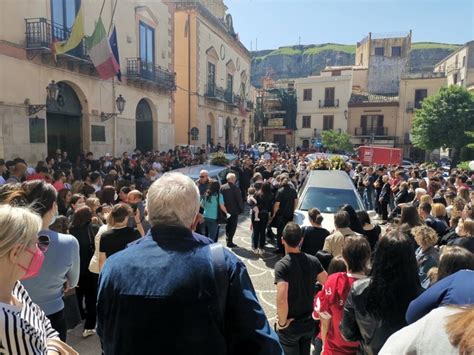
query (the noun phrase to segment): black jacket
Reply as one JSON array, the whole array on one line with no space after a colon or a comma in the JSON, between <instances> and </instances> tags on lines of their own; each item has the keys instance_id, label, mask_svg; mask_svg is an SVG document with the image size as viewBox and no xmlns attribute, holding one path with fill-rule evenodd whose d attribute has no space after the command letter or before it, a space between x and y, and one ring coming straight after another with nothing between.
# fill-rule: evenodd
<instances>
[{"instance_id":1,"label":"black jacket","mask_svg":"<svg viewBox=\"0 0 474 355\"><path fill-rule=\"evenodd\" d=\"M227 183L222 186L220 191L224 199L224 204L229 214L233 215L237 215L241 214L244 210L244 206L242 197L240 189L234 184Z\"/></svg>"},{"instance_id":2,"label":"black jacket","mask_svg":"<svg viewBox=\"0 0 474 355\"><path fill-rule=\"evenodd\" d=\"M340 325L340 330L343 337L349 341L359 341L362 349L362 354L378 354L386 341L391 335L402 328L407 325L405 318L405 314L400 315L400 319L396 320L380 320L376 319L370 314L366 310L368 292L367 292L371 279L365 278L354 283L348 296L344 309L343 318Z\"/></svg>"}]
</instances>

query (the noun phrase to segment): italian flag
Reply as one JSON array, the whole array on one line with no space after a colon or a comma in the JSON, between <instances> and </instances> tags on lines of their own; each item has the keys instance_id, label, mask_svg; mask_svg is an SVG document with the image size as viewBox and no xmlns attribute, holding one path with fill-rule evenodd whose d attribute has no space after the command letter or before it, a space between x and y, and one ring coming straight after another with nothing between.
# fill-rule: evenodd
<instances>
[{"instance_id":1,"label":"italian flag","mask_svg":"<svg viewBox=\"0 0 474 355\"><path fill-rule=\"evenodd\" d=\"M120 68L112 52L109 41L107 37L106 31L101 18L99 18L92 36L86 38L86 46L88 54L98 73L101 79L106 80L115 76L119 72Z\"/></svg>"}]
</instances>

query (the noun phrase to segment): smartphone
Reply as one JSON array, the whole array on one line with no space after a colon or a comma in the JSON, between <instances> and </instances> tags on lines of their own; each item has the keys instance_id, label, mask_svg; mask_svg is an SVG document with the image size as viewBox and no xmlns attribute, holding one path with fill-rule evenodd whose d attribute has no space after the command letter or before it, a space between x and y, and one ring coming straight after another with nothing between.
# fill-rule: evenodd
<instances>
[{"instance_id":1,"label":"smartphone","mask_svg":"<svg viewBox=\"0 0 474 355\"><path fill-rule=\"evenodd\" d=\"M138 206L139 205L132 205L132 210L134 214L136 213Z\"/></svg>"},{"instance_id":2,"label":"smartphone","mask_svg":"<svg viewBox=\"0 0 474 355\"><path fill-rule=\"evenodd\" d=\"M96 209L96 213L102 213L103 208L104 207L100 206Z\"/></svg>"}]
</instances>

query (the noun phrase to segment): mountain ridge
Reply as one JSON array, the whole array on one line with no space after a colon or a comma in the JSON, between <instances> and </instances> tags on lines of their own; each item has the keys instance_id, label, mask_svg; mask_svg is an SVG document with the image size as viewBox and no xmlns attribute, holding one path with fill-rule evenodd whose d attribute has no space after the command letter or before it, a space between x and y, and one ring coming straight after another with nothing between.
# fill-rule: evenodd
<instances>
[{"instance_id":1,"label":"mountain ridge","mask_svg":"<svg viewBox=\"0 0 474 355\"><path fill-rule=\"evenodd\" d=\"M305 77L311 75L318 75L321 70L327 65L354 65L356 45L333 43L285 46L274 49L268 49L251 52L252 56L252 84L258 87L261 85L261 79L267 75L270 74L274 80L288 78L292 78ZM463 45L434 42L414 42L411 49L409 63L409 69L412 71L429 70L438 62Z\"/></svg>"}]
</instances>

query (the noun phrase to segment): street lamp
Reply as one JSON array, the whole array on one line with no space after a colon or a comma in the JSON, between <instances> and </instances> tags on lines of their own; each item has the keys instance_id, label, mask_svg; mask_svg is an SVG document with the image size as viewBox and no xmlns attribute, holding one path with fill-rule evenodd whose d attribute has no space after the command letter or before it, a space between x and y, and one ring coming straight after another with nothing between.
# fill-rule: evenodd
<instances>
[{"instance_id":1,"label":"street lamp","mask_svg":"<svg viewBox=\"0 0 474 355\"><path fill-rule=\"evenodd\" d=\"M111 118L116 117L120 114L122 114L124 110L126 102L121 93L115 101L116 107L119 113L109 113L101 112L100 118L101 116L101 121L104 122Z\"/></svg>"},{"instance_id":2,"label":"street lamp","mask_svg":"<svg viewBox=\"0 0 474 355\"><path fill-rule=\"evenodd\" d=\"M46 109L48 103L57 101L57 100L59 93L59 87L57 83L53 80L48 85L46 88L47 94L47 99L46 104L42 104L32 105L28 104L28 112L30 116L31 116L45 109ZM29 102L28 98L25 102Z\"/></svg>"}]
</instances>

